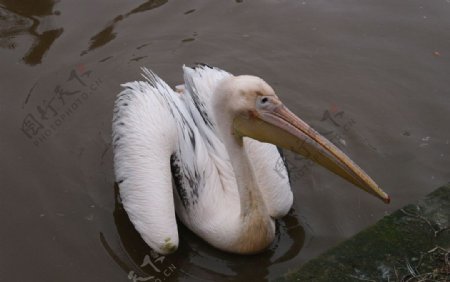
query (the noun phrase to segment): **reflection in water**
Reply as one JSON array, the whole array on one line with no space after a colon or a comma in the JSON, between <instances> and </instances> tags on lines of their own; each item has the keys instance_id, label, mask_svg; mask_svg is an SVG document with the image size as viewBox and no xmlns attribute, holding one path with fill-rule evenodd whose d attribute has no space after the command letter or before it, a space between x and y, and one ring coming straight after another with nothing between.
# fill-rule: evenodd
<instances>
[{"instance_id":1,"label":"reflection in water","mask_svg":"<svg viewBox=\"0 0 450 282\"><path fill-rule=\"evenodd\" d=\"M196 11L196 9L191 9L187 11L183 14L187 15Z\"/></svg>"},{"instance_id":2,"label":"reflection in water","mask_svg":"<svg viewBox=\"0 0 450 282\"><path fill-rule=\"evenodd\" d=\"M36 1L30 0L26 1L22 0L23 1L11 0L0 0L0 4L4 5L7 9L14 12L27 17L37 16L41 17L53 14L53 8L54 4L55 4L53 0L44 0Z\"/></svg>"},{"instance_id":3,"label":"reflection in water","mask_svg":"<svg viewBox=\"0 0 450 282\"><path fill-rule=\"evenodd\" d=\"M114 27L115 22L104 29L92 37L90 43L89 50L92 50L102 46L111 41L116 37L116 33L114 31L113 33ZM85 51L82 54L88 53ZM119 18L122 19L122 17Z\"/></svg>"},{"instance_id":4,"label":"reflection in water","mask_svg":"<svg viewBox=\"0 0 450 282\"><path fill-rule=\"evenodd\" d=\"M190 42L194 41L196 39L191 37L190 38L186 38L182 40L183 43Z\"/></svg>"},{"instance_id":5,"label":"reflection in water","mask_svg":"<svg viewBox=\"0 0 450 282\"><path fill-rule=\"evenodd\" d=\"M132 15L137 13L147 11L161 6L169 0L148 0L148 1L140 5L124 15L120 15L115 18L108 26L98 33L91 37L90 44L89 48L81 53L81 55L84 55L90 51L99 47L103 46L111 41L116 37L116 33L114 31L115 25L119 22Z\"/></svg>"},{"instance_id":6,"label":"reflection in water","mask_svg":"<svg viewBox=\"0 0 450 282\"><path fill-rule=\"evenodd\" d=\"M32 45L23 58L23 60L26 64L33 65L40 64L45 54L54 42L63 32L63 28L49 30L41 32L37 32L40 22L37 17L49 16L54 14L58 14L58 12L53 12L54 0L29 1L0 0L0 22L3 27L0 33L1 38L7 38L8 43L6 45L9 48L15 48L15 43L10 41L17 35L23 32L27 32L36 38L35 39ZM17 25L24 28L17 28L5 33L5 27L4 23L9 23L13 25L19 24ZM5 47L5 43L0 45L0 47Z\"/></svg>"},{"instance_id":7,"label":"reflection in water","mask_svg":"<svg viewBox=\"0 0 450 282\"><path fill-rule=\"evenodd\" d=\"M52 44L63 32L62 28L57 29L46 31L41 34L35 34L37 37L35 41L27 53L23 58L26 64L33 65L40 64L44 55L49 49Z\"/></svg>"},{"instance_id":8,"label":"reflection in water","mask_svg":"<svg viewBox=\"0 0 450 282\"><path fill-rule=\"evenodd\" d=\"M34 24L31 20L22 17L5 9L0 6L0 48L11 49L16 49L16 44L13 39L15 35L27 29Z\"/></svg>"},{"instance_id":9,"label":"reflection in water","mask_svg":"<svg viewBox=\"0 0 450 282\"><path fill-rule=\"evenodd\" d=\"M241 281L267 281L270 273L270 267L285 262L298 255L304 243L305 234L293 210L281 220L277 222L277 231L275 240L266 252L255 255L236 255L223 252L212 247L185 227L182 223L178 222L180 242L178 250L173 254L166 256L161 256L155 253L143 240L133 226L120 202L119 189L116 183L114 187L115 195L115 202L114 219L121 243L122 248L119 252L112 249L101 233L100 237L101 242L109 254L126 273L130 279L134 277L147 278L152 276L159 280L174 281L183 279L190 279L210 281L223 281L231 279Z\"/></svg>"}]
</instances>

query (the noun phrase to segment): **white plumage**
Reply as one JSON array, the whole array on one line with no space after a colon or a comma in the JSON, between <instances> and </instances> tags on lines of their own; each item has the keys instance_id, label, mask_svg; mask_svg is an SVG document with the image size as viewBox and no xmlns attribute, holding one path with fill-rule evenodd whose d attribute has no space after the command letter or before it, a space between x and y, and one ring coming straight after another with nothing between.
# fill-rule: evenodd
<instances>
[{"instance_id":1,"label":"white plumage","mask_svg":"<svg viewBox=\"0 0 450 282\"><path fill-rule=\"evenodd\" d=\"M219 82L232 75L219 69L203 66L199 66L194 69L183 67L185 84L183 93L176 93L163 81L149 70L143 68L145 81L131 82L123 85L126 89L118 96L115 106L113 126L114 159L116 179L119 184L123 204L132 222L147 244L160 253L170 253L178 247L178 235L174 209L174 203L177 215L187 227L213 245L224 250L229 250L239 237L242 226L240 197L234 173L227 150L216 129L211 98ZM275 219L284 216L292 205L293 197L291 192L285 166L279 166L280 154L274 145L245 138L244 146L253 167L254 173L270 216Z\"/></svg>"}]
</instances>

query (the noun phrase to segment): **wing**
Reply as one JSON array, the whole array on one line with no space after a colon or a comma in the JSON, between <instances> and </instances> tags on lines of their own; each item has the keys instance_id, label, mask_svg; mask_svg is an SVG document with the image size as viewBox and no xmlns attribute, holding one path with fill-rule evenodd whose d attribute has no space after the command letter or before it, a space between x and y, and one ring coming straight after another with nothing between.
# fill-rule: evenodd
<instances>
[{"instance_id":1,"label":"wing","mask_svg":"<svg viewBox=\"0 0 450 282\"><path fill-rule=\"evenodd\" d=\"M286 215L292 206L293 198L286 167L278 150L274 145L257 141L249 138L244 138L244 145L251 161L257 180L270 214L273 218L278 218ZM231 75L231 74L217 68L213 68L205 65L193 68L183 67L185 84L184 89L185 94L184 99L189 109L194 109L191 114L200 131L205 140L211 140L214 142L208 142L208 146L214 146L209 144L222 144L220 140L216 140L217 136L214 132L214 128L210 113L212 113L211 97L216 87L221 80ZM228 158L225 149L215 145L216 146L209 151L218 153L222 159Z\"/></svg>"},{"instance_id":2,"label":"wing","mask_svg":"<svg viewBox=\"0 0 450 282\"><path fill-rule=\"evenodd\" d=\"M200 187L204 187L202 171L195 166L204 159L200 155L202 150L194 149L202 145L199 141L199 134L183 102L175 92L163 81L150 71L143 69L146 81L133 82L122 85L126 88L119 94L115 104L113 123L114 162L116 179L119 185L123 205L135 227L147 244L160 253L164 254L172 252L178 247L178 234L175 216L172 175L178 191L178 198L185 207L196 201ZM181 160L198 160L187 163Z\"/></svg>"}]
</instances>

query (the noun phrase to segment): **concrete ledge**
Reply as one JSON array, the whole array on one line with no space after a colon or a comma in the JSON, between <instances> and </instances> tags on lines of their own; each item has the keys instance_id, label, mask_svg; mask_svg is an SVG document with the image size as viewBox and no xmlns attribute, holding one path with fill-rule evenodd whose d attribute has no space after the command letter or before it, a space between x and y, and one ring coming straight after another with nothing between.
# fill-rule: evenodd
<instances>
[{"instance_id":1,"label":"concrete ledge","mask_svg":"<svg viewBox=\"0 0 450 282\"><path fill-rule=\"evenodd\" d=\"M450 184L436 190L417 203L409 205L382 219L377 223L344 242L305 264L299 270L290 272L276 281L411 281L450 281Z\"/></svg>"}]
</instances>

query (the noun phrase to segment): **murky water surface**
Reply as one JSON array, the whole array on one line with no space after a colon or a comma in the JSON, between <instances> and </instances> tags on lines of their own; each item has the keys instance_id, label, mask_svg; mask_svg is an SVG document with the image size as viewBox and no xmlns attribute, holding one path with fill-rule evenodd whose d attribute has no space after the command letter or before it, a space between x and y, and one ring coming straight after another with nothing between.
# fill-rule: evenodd
<instances>
[{"instance_id":1,"label":"murky water surface","mask_svg":"<svg viewBox=\"0 0 450 282\"><path fill-rule=\"evenodd\" d=\"M249 1L113 1L109 0L87 1L30 1L0 0L0 121L2 132L0 136L1 179L0 206L1 227L0 281L176 281L264 281L279 276L313 258L328 248L351 236L397 208L416 200L450 179L450 4L448 0L422 1L285 1L281 0ZM252 74L261 76L271 84L289 108L338 145L358 163L391 195L392 203L387 205L355 188L323 169L288 153L295 200L293 209L278 225L277 239L266 253L253 256L234 256L211 248L180 225L180 248L173 256L159 257L146 246L135 231L117 200L112 166L111 125L113 102L122 82L139 79L141 65L151 68L172 84L181 83L181 65L203 62L220 67L236 74Z\"/></svg>"}]
</instances>

